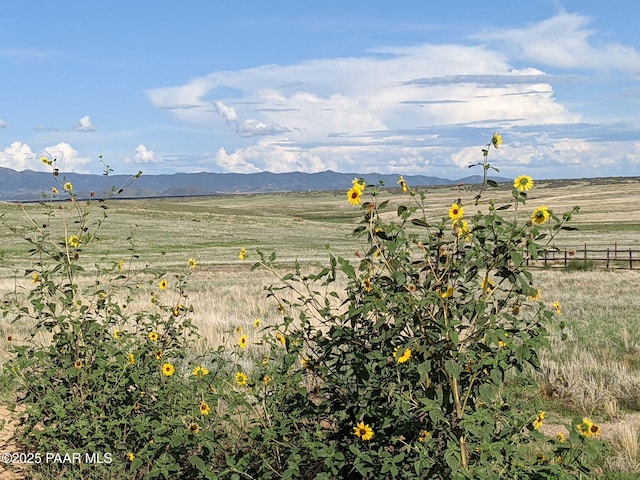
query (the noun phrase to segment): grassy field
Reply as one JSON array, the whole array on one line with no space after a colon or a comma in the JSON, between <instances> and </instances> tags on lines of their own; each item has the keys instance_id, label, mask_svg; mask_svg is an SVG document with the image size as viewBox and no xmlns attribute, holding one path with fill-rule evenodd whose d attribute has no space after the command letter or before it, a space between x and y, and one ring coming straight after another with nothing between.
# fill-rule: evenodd
<instances>
[{"instance_id":1,"label":"grassy field","mask_svg":"<svg viewBox=\"0 0 640 480\"><path fill-rule=\"evenodd\" d=\"M224 343L224 332L241 326L251 333L250 325L257 317L268 324L278 318L274 303L266 300L263 287L277 280L265 270L250 271L258 249L278 252L279 265L286 271L298 259L307 269L326 264L328 251L352 259L363 246L349 235L359 218L358 208L348 204L344 191L168 199L111 201L106 211L108 218L98 232L103 241L88 245L82 254L92 257L87 264L123 261L133 272L148 264L167 271L167 278L186 269L189 257L199 261L189 283L190 300L194 309L194 319L203 334L203 346ZM543 354L542 372L535 375L539 389L535 394L544 401L557 424L576 413L592 416L611 426L602 433L616 448L609 461L609 469L631 477L640 474L640 303L640 270L616 270L569 271L561 269L534 269L534 278L546 302L560 301L563 317L569 326L569 339L563 342L556 338ZM531 192L526 208L519 207L519 215L528 216L535 207L545 205L559 215L577 204L582 209L571 224L580 230L562 233L554 241L559 246L600 245L640 248L640 184L636 179L540 181ZM4 227L0 232L1 255L0 292L5 293L30 285L29 269L35 260L28 253L29 244ZM473 206L474 188L441 187L425 189L428 215L434 222L445 216L449 206L460 197L469 215L477 208L486 209L489 197L499 202L509 200L512 189L507 185L487 193L478 208ZM45 224L47 220L40 205L1 204L0 211L6 224L18 226ZM68 222L71 201L53 210L52 239L73 232L74 225ZM0 353L6 350L7 334L19 339L27 326L0 324ZM395 189L382 194L393 205L406 201L407 196ZM132 308L146 308L150 292L142 291ZM241 247L247 248L247 260L239 260L238 253ZM88 270L85 281L91 281L93 273ZM102 208L93 209L99 220Z\"/></svg>"}]
</instances>

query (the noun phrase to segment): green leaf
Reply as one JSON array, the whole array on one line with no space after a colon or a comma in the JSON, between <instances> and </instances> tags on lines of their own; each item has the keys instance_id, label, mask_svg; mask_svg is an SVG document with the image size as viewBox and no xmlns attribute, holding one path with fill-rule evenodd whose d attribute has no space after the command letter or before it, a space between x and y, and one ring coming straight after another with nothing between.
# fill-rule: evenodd
<instances>
[{"instance_id":1,"label":"green leaf","mask_svg":"<svg viewBox=\"0 0 640 480\"><path fill-rule=\"evenodd\" d=\"M499 186L497 182L493 180L489 179L488 178L486 184L492 187L496 187L497 188Z\"/></svg>"}]
</instances>

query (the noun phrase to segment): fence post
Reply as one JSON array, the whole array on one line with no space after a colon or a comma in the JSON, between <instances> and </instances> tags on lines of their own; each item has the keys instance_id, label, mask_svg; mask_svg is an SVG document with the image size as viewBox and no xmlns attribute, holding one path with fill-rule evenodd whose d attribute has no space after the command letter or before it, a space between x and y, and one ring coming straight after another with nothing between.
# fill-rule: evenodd
<instances>
[{"instance_id":1,"label":"fence post","mask_svg":"<svg viewBox=\"0 0 640 480\"><path fill-rule=\"evenodd\" d=\"M614 259L616 260L618 259L617 256L618 251L617 246L617 242L615 242L614 245Z\"/></svg>"},{"instance_id":2,"label":"fence post","mask_svg":"<svg viewBox=\"0 0 640 480\"><path fill-rule=\"evenodd\" d=\"M609 247L608 249L607 247L606 266L607 271L609 268L610 251Z\"/></svg>"},{"instance_id":3,"label":"fence post","mask_svg":"<svg viewBox=\"0 0 640 480\"><path fill-rule=\"evenodd\" d=\"M630 247L629 252L629 260L630 268L632 271L633 267L633 261L632 250Z\"/></svg>"},{"instance_id":4,"label":"fence post","mask_svg":"<svg viewBox=\"0 0 640 480\"><path fill-rule=\"evenodd\" d=\"M566 269L567 265L567 251L565 248L564 253L564 266Z\"/></svg>"}]
</instances>

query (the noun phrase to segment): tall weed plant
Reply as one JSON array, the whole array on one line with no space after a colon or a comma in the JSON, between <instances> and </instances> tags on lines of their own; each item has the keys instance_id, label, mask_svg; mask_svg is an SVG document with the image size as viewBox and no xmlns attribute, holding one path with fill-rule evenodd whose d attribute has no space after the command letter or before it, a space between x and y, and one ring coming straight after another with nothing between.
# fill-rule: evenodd
<instances>
[{"instance_id":1,"label":"tall weed plant","mask_svg":"<svg viewBox=\"0 0 640 480\"><path fill-rule=\"evenodd\" d=\"M392 208L382 185L367 185L355 178L346 199L363 217L352 233L360 251L355 261L329 255L327 265L312 273L296 263L294 271L281 275L276 254L258 251L251 269L266 268L278 275L278 282L264 289L283 320L275 325L252 324L262 333L253 345L241 328L226 333L227 342L197 359L190 351L198 333L189 318L188 279L197 265L196 259L185 260L185 272L172 277L151 268L136 270L127 268L136 255L133 243L124 257L117 251L92 268L93 282L81 282L85 253L99 237L95 230L106 217L107 203L99 201L100 221L92 221L95 201L79 202L68 182L60 185L69 198L63 203L44 201L47 224L33 221L27 230L13 230L31 243L32 265L24 273L33 280L31 290L17 291L3 302L3 314L16 322L32 321L31 338L13 340L12 358L3 369L16 392L22 423L14 438L32 452L104 452L113 460L108 465L57 465L61 478L108 478L116 471L124 478L291 479L386 478L475 479L589 478L598 469L600 427L587 418L575 418L568 434L548 439L540 431L546 415L530 399L511 394L504 384L510 372L539 367L539 350L564 329L559 303L548 307L526 266L528 258L537 259L578 209L558 215L542 204L530 209L525 202L534 180L524 174L514 181L511 204L499 205L483 199L493 182L488 179L490 149L499 147L503 139L496 133L483 150L484 181L478 195L467 204L459 197L437 222L429 221L427 196L398 179L407 201ZM142 286L154 290L147 308L129 312L130 299ZM240 260L252 259L245 247L239 253ZM346 290L335 286L345 278ZM51 340L40 341L43 330Z\"/></svg>"}]
</instances>

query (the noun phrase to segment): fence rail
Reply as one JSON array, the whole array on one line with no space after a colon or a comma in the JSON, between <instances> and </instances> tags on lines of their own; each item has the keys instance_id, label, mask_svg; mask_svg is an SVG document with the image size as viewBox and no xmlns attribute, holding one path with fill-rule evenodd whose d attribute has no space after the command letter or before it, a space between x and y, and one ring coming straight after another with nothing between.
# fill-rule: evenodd
<instances>
[{"instance_id":1,"label":"fence rail","mask_svg":"<svg viewBox=\"0 0 640 480\"><path fill-rule=\"evenodd\" d=\"M576 268L596 266L608 269L635 269L640 268L640 250L632 247L621 247L616 242L613 246L607 247L598 246L592 247L585 243L578 247L561 247L557 250L547 251L541 253L536 261L527 257L527 265L531 267L566 267L575 266Z\"/></svg>"}]
</instances>

